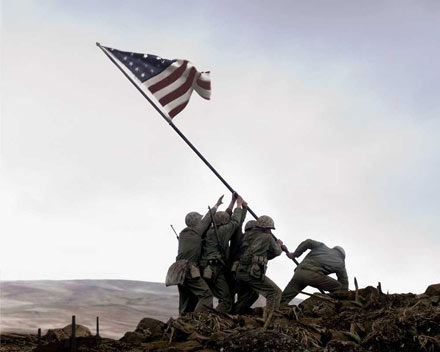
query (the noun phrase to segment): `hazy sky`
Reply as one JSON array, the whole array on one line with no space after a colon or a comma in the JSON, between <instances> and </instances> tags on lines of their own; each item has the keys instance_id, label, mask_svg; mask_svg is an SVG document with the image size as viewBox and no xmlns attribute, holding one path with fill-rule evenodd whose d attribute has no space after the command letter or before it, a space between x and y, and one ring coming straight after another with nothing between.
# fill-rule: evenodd
<instances>
[{"instance_id":1,"label":"hazy sky","mask_svg":"<svg viewBox=\"0 0 440 352\"><path fill-rule=\"evenodd\" d=\"M429 284L440 281L440 20L439 1L227 1L1 1L1 184L0 188L1 280L106 278L162 281L177 252L177 243L169 225L182 229L187 211L206 211L226 189L96 46L95 42L120 49L191 60L199 69L212 71L212 100L208 102L194 94L187 108L174 119L175 123L249 203L255 212L274 217L278 235L292 251L306 237L345 247L351 287L355 275L361 286L381 284L389 292L422 292ZM283 255L270 262L268 274L283 289L293 274L294 264Z\"/></svg>"}]
</instances>

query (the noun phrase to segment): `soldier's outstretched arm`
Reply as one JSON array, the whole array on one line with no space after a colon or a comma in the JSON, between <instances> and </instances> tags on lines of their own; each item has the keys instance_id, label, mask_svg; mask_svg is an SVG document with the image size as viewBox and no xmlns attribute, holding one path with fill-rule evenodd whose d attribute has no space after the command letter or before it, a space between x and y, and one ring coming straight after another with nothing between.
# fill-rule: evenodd
<instances>
[{"instance_id":1,"label":"soldier's outstretched arm","mask_svg":"<svg viewBox=\"0 0 440 352\"><path fill-rule=\"evenodd\" d=\"M281 247L283 244L281 240L275 240L273 236L270 236L270 241L269 248L267 254L268 261L278 256L282 253L282 249Z\"/></svg>"},{"instance_id":2,"label":"soldier's outstretched arm","mask_svg":"<svg viewBox=\"0 0 440 352\"><path fill-rule=\"evenodd\" d=\"M224 239L225 243L229 242L236 231L238 227L242 225L242 221L244 209L242 208L247 207L247 203L243 200L241 196L237 196L237 206L234 211L233 215L231 217L231 221L226 225L225 226L227 227L227 231L225 231L226 236Z\"/></svg>"},{"instance_id":3,"label":"soldier's outstretched arm","mask_svg":"<svg viewBox=\"0 0 440 352\"><path fill-rule=\"evenodd\" d=\"M347 290L349 285L347 272L345 267L343 267L343 268L337 271L336 272L337 277L342 286L342 289Z\"/></svg>"},{"instance_id":4,"label":"soldier's outstretched arm","mask_svg":"<svg viewBox=\"0 0 440 352\"><path fill-rule=\"evenodd\" d=\"M233 194L232 192L232 195L230 203L225 211L230 215L232 215L232 210L236 201L237 201L238 195L235 191Z\"/></svg>"},{"instance_id":5,"label":"soldier's outstretched arm","mask_svg":"<svg viewBox=\"0 0 440 352\"><path fill-rule=\"evenodd\" d=\"M197 229L199 232L200 233L204 233L209 227L211 223L211 216L208 209L208 211L202 219L197 227L199 228ZM214 215L221 204L223 204L223 199L224 195L222 195L217 201L215 205L211 208L211 212L213 216Z\"/></svg>"},{"instance_id":6,"label":"soldier's outstretched arm","mask_svg":"<svg viewBox=\"0 0 440 352\"><path fill-rule=\"evenodd\" d=\"M311 250L320 246L325 245L321 242L312 240L313 239L308 239L304 241L303 241L291 255L293 258L298 257L300 257L305 251L309 249Z\"/></svg>"}]
</instances>

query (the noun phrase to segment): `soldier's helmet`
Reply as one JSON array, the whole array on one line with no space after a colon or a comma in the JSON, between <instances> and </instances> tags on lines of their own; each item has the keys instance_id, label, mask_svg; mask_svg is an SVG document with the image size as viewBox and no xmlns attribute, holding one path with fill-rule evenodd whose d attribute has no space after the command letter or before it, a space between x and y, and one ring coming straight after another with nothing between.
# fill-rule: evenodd
<instances>
[{"instance_id":1,"label":"soldier's helmet","mask_svg":"<svg viewBox=\"0 0 440 352\"><path fill-rule=\"evenodd\" d=\"M214 216L214 220L216 225L218 226L226 224L230 221L230 216L227 212L223 211L218 211Z\"/></svg>"},{"instance_id":2,"label":"soldier's helmet","mask_svg":"<svg viewBox=\"0 0 440 352\"><path fill-rule=\"evenodd\" d=\"M272 218L266 215L263 215L258 218L256 222L256 227L258 227L264 229L275 229L274 222Z\"/></svg>"},{"instance_id":3,"label":"soldier's helmet","mask_svg":"<svg viewBox=\"0 0 440 352\"><path fill-rule=\"evenodd\" d=\"M200 213L196 212L191 212L187 214L185 218L185 222L188 227L192 227L197 225L201 220L202 219L202 215Z\"/></svg>"},{"instance_id":4,"label":"soldier's helmet","mask_svg":"<svg viewBox=\"0 0 440 352\"><path fill-rule=\"evenodd\" d=\"M255 220L249 220L245 225L245 231L247 231L252 229L256 227L257 223L257 221Z\"/></svg>"},{"instance_id":5,"label":"soldier's helmet","mask_svg":"<svg viewBox=\"0 0 440 352\"><path fill-rule=\"evenodd\" d=\"M336 246L332 248L334 249L340 252L340 253L345 260L346 255L345 251L342 247L338 246Z\"/></svg>"}]
</instances>

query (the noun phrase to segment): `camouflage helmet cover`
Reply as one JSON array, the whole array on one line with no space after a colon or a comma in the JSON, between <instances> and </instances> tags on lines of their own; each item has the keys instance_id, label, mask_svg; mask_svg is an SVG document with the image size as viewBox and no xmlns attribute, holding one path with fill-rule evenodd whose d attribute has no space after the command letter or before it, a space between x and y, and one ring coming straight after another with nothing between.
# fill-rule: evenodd
<instances>
[{"instance_id":1,"label":"camouflage helmet cover","mask_svg":"<svg viewBox=\"0 0 440 352\"><path fill-rule=\"evenodd\" d=\"M255 220L249 220L245 225L245 231L251 230L252 229L256 227L257 221Z\"/></svg>"},{"instance_id":2,"label":"camouflage helmet cover","mask_svg":"<svg viewBox=\"0 0 440 352\"><path fill-rule=\"evenodd\" d=\"M340 253L345 260L346 255L345 251L342 247L338 246L336 246L332 248L334 249L340 252Z\"/></svg>"},{"instance_id":3,"label":"camouflage helmet cover","mask_svg":"<svg viewBox=\"0 0 440 352\"><path fill-rule=\"evenodd\" d=\"M230 221L230 215L225 211L218 211L214 216L214 220L216 225L218 226L226 224Z\"/></svg>"},{"instance_id":4,"label":"camouflage helmet cover","mask_svg":"<svg viewBox=\"0 0 440 352\"><path fill-rule=\"evenodd\" d=\"M188 227L196 226L201 220L202 219L202 215L200 213L196 212L191 212L187 214L185 218L185 222Z\"/></svg>"},{"instance_id":5,"label":"camouflage helmet cover","mask_svg":"<svg viewBox=\"0 0 440 352\"><path fill-rule=\"evenodd\" d=\"M256 224L257 227L265 229L275 229L274 222L272 218L266 215L265 215L258 217Z\"/></svg>"}]
</instances>

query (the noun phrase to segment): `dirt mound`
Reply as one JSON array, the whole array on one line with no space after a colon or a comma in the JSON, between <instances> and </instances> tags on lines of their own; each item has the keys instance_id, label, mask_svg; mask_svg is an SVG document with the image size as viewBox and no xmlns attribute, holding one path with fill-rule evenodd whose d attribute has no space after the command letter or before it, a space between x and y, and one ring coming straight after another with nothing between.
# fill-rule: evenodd
<instances>
[{"instance_id":1,"label":"dirt mound","mask_svg":"<svg viewBox=\"0 0 440 352\"><path fill-rule=\"evenodd\" d=\"M225 314L212 310L202 313L191 313L176 319L171 319L165 324L147 317L141 321L135 331L129 332L119 341L107 339L101 340L94 337L78 338L78 351L203 351L301 351L440 351L440 285L431 285L424 294L384 294L380 288L368 287L355 291L336 292L331 295L317 294L296 306L287 307L274 314L268 329L264 330L263 309L254 309L253 315L239 316ZM47 341L43 341L42 345L35 351L52 351L55 346ZM68 344L64 343L64 348L68 351ZM36 341L29 338L25 341Z\"/></svg>"}]
</instances>

